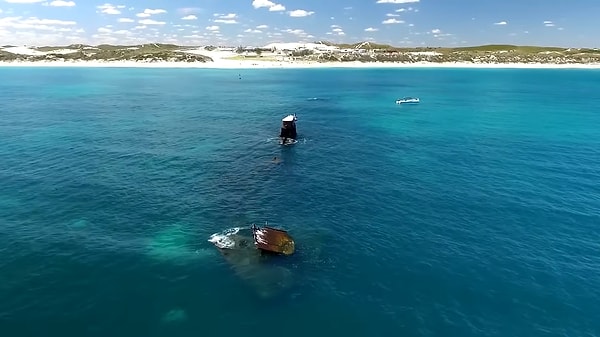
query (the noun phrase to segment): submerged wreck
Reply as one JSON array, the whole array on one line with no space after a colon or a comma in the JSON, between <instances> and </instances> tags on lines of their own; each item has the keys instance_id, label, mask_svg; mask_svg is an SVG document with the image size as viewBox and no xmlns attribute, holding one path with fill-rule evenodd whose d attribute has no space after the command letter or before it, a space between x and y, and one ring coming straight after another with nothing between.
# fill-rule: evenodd
<instances>
[{"instance_id":1,"label":"submerged wreck","mask_svg":"<svg viewBox=\"0 0 600 337\"><path fill-rule=\"evenodd\" d=\"M286 255L290 255L294 253L295 249L295 244L293 240L286 231L269 227L258 228L254 223L252 227L254 242L255 246L263 252Z\"/></svg>"},{"instance_id":2,"label":"submerged wreck","mask_svg":"<svg viewBox=\"0 0 600 337\"><path fill-rule=\"evenodd\" d=\"M266 226L262 227L258 227L255 223L250 228L252 235L253 248L249 245L250 237L243 233L248 229L239 228L235 228L219 233L213 234L208 241L213 243L216 247L222 250L253 250L263 255L263 253L285 255L292 255L295 250L295 243L292 237L284 230Z\"/></svg>"},{"instance_id":3,"label":"submerged wreck","mask_svg":"<svg viewBox=\"0 0 600 337\"><path fill-rule=\"evenodd\" d=\"M280 145L289 145L297 143L297 137L296 124L297 118L295 114L290 114L282 119L282 124L279 137L280 137Z\"/></svg>"},{"instance_id":4,"label":"submerged wreck","mask_svg":"<svg viewBox=\"0 0 600 337\"><path fill-rule=\"evenodd\" d=\"M295 242L286 231L266 226L260 228L254 224L250 227L229 229L221 233L214 233L209 239L219 250L221 254L237 275L256 291L261 298L270 298L284 292L294 284L294 278L291 270L281 264L268 262L273 255L289 256L295 252Z\"/></svg>"}]
</instances>

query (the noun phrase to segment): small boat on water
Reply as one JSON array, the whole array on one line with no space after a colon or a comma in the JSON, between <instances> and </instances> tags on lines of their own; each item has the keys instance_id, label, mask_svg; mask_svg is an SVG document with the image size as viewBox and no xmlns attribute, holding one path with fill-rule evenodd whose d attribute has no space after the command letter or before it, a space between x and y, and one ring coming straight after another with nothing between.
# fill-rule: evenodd
<instances>
[{"instance_id":1,"label":"small boat on water","mask_svg":"<svg viewBox=\"0 0 600 337\"><path fill-rule=\"evenodd\" d=\"M297 118L295 114L290 114L282 119L282 124L279 137L280 137L280 145L289 145L294 144L298 141L296 140L297 136L296 125Z\"/></svg>"},{"instance_id":2,"label":"small boat on water","mask_svg":"<svg viewBox=\"0 0 600 337\"><path fill-rule=\"evenodd\" d=\"M420 99L415 97L404 97L400 99L398 99L396 100L396 104L416 104L420 103Z\"/></svg>"}]
</instances>

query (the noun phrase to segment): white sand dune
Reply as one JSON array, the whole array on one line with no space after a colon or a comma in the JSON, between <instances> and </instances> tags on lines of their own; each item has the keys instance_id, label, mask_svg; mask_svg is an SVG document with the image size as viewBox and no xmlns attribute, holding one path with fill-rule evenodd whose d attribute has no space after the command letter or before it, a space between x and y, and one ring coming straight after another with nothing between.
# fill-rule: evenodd
<instances>
[{"instance_id":1,"label":"white sand dune","mask_svg":"<svg viewBox=\"0 0 600 337\"><path fill-rule=\"evenodd\" d=\"M46 53L26 47L22 46L19 46L15 47L11 47L0 49L3 51L8 52L13 54L24 55L37 56L46 55Z\"/></svg>"}]
</instances>

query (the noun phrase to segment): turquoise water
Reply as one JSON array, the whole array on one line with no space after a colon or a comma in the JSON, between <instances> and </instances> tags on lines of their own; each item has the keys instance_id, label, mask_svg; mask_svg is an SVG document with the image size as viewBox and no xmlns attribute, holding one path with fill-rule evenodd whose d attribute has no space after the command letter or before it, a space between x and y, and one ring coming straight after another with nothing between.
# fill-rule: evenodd
<instances>
[{"instance_id":1,"label":"turquoise water","mask_svg":"<svg viewBox=\"0 0 600 337\"><path fill-rule=\"evenodd\" d=\"M267 333L292 336L600 336L600 89L600 72L591 70L343 69L258 70L2 68L0 74L0 336L255 336ZM287 229L297 242L294 256L255 261L243 258L225 259L208 240L212 233L266 222ZM273 138L278 134L282 116L297 113L300 143L281 148ZM420 96L421 105L397 106L393 101L400 96Z\"/></svg>"}]
</instances>

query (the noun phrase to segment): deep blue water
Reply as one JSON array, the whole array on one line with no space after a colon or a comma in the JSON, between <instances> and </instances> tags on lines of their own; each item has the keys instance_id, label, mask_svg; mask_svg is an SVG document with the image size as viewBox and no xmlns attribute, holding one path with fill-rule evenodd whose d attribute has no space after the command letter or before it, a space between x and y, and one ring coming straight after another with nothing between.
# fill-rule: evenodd
<instances>
[{"instance_id":1,"label":"deep blue water","mask_svg":"<svg viewBox=\"0 0 600 337\"><path fill-rule=\"evenodd\" d=\"M289 336L600 336L600 72L591 70L343 69L305 70L93 69L0 68L0 336L229 336L274 334ZM287 229L297 242L296 255L255 262L226 260L207 239L215 232L264 223ZM278 133L282 116L297 113L300 143L282 148L273 139ZM393 101L400 96L419 96L421 105L399 107Z\"/></svg>"}]
</instances>

